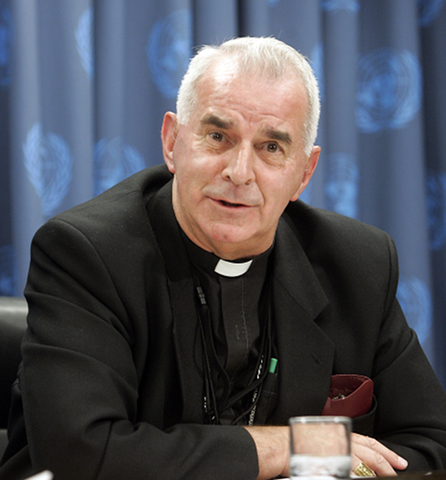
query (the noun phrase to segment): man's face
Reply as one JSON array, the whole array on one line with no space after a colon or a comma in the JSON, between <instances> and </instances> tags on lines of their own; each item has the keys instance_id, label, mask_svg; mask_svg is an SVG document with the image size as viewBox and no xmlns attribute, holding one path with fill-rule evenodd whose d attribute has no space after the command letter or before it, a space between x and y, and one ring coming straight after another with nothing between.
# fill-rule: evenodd
<instances>
[{"instance_id":1,"label":"man's face","mask_svg":"<svg viewBox=\"0 0 446 480\"><path fill-rule=\"evenodd\" d=\"M174 175L173 190L173 206L179 224L191 240L202 248L228 260L258 255L270 247L273 241L279 218L289 202L297 199L309 181L317 163L319 148L315 146L309 158L303 151L303 129L307 105L305 91L300 81L294 78L271 80L261 77L239 76L232 61L222 62L206 74L197 87L198 103L187 124L177 124L175 113L166 113L162 131L164 159L169 169Z\"/></svg>"}]
</instances>

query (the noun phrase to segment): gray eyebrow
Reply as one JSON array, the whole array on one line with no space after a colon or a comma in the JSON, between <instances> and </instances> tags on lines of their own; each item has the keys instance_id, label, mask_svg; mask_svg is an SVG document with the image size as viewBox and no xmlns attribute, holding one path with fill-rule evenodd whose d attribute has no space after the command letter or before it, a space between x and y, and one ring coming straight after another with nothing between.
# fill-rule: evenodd
<instances>
[{"instance_id":1,"label":"gray eyebrow","mask_svg":"<svg viewBox=\"0 0 446 480\"><path fill-rule=\"evenodd\" d=\"M214 114L208 114L199 122L203 125L213 125L217 127L222 129L226 129L226 130L231 128L235 126L234 122L224 120Z\"/></svg>"},{"instance_id":2,"label":"gray eyebrow","mask_svg":"<svg viewBox=\"0 0 446 480\"><path fill-rule=\"evenodd\" d=\"M211 113L205 116L200 122L201 125L212 125L219 128L223 129L228 130L234 127L235 123L230 120L228 121L221 118L216 115ZM263 132L265 136L269 137L270 139L280 141L288 145L292 145L292 139L288 132L277 130L271 128L267 128Z\"/></svg>"},{"instance_id":3,"label":"gray eyebrow","mask_svg":"<svg viewBox=\"0 0 446 480\"><path fill-rule=\"evenodd\" d=\"M282 141L283 142L289 145L293 144L292 143L292 139L289 133L277 130L271 129L267 129L264 133L265 135L274 140Z\"/></svg>"}]
</instances>

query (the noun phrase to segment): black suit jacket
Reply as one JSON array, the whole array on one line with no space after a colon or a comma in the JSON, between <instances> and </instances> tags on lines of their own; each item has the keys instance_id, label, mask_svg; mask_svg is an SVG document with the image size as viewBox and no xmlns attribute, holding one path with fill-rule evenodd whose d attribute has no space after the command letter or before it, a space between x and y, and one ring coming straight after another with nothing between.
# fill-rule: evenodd
<instances>
[{"instance_id":1,"label":"black suit jacket","mask_svg":"<svg viewBox=\"0 0 446 480\"><path fill-rule=\"evenodd\" d=\"M26 294L30 307L29 326L22 346L23 364L15 390L10 429L11 440L0 470L0 479L16 480L46 468L54 471L57 480L88 479L254 479L257 475L256 448L249 434L241 427L203 425L203 383L201 346L190 266L171 204L171 176L163 165L145 170L89 202L55 217L38 231L32 244L32 258ZM325 404L332 373L366 374L374 380L376 401L372 412L356 421L356 430L376 437L408 459L411 470L441 469L446 465L446 398L411 329L407 325L395 296L398 276L396 250L388 234L338 214L315 209L299 201L289 205L279 223L273 253L273 311L279 366L278 402L267 416L269 424L286 424L290 416L320 414Z\"/></svg>"}]
</instances>

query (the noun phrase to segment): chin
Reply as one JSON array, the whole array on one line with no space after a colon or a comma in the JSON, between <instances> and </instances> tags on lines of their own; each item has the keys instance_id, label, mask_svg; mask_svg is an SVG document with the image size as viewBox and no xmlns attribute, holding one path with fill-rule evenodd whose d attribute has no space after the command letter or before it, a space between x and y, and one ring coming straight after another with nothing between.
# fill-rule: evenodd
<instances>
[{"instance_id":1,"label":"chin","mask_svg":"<svg viewBox=\"0 0 446 480\"><path fill-rule=\"evenodd\" d=\"M225 226L217 229L213 229L212 233L209 236L210 243L220 252L228 251L226 252L240 252L240 256L245 256L248 254L255 255L258 253L250 251L249 244L257 246L260 244L254 241L252 232L242 231L238 231L232 227ZM238 258L237 254L234 258Z\"/></svg>"},{"instance_id":2,"label":"chin","mask_svg":"<svg viewBox=\"0 0 446 480\"><path fill-rule=\"evenodd\" d=\"M231 225L219 225L214 227L208 232L210 237L213 241L223 243L234 244L243 243L249 241L252 237L254 232L248 231L245 228L235 227Z\"/></svg>"}]
</instances>

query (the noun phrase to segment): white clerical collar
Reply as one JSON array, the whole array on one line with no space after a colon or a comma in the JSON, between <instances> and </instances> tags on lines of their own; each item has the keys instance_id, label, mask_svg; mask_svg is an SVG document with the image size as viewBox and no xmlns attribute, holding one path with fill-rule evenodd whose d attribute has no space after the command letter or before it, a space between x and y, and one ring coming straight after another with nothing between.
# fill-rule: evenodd
<instances>
[{"instance_id":1,"label":"white clerical collar","mask_svg":"<svg viewBox=\"0 0 446 480\"><path fill-rule=\"evenodd\" d=\"M237 277L242 275L246 273L249 269L253 261L254 260L250 260L246 262L240 263L231 262L221 259L220 259L216 266L214 270L217 274L228 277Z\"/></svg>"}]
</instances>

